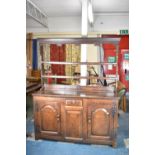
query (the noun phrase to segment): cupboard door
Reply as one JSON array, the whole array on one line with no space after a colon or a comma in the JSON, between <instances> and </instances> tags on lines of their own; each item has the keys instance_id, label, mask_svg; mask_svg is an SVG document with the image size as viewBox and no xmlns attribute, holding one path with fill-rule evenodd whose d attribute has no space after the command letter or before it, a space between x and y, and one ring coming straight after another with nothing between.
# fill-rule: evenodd
<instances>
[{"instance_id":1,"label":"cupboard door","mask_svg":"<svg viewBox=\"0 0 155 155\"><path fill-rule=\"evenodd\" d=\"M88 137L94 137L94 138L96 137L100 138L105 137L109 137L110 135L110 114L108 110L104 108L95 108L93 109L88 114Z\"/></svg>"},{"instance_id":2,"label":"cupboard door","mask_svg":"<svg viewBox=\"0 0 155 155\"><path fill-rule=\"evenodd\" d=\"M83 133L83 107L79 106L64 106L63 109L64 110L63 113L63 122L64 138L67 140L82 141Z\"/></svg>"},{"instance_id":3,"label":"cupboard door","mask_svg":"<svg viewBox=\"0 0 155 155\"><path fill-rule=\"evenodd\" d=\"M40 121L41 125L40 123L41 132L49 133L55 135L59 135L60 133L60 115L59 110L57 106L55 106L55 103L47 103L47 104L41 107L40 108L40 115L41 123Z\"/></svg>"},{"instance_id":4,"label":"cupboard door","mask_svg":"<svg viewBox=\"0 0 155 155\"><path fill-rule=\"evenodd\" d=\"M114 125L114 121L112 113L112 101L105 100L85 100L85 102L87 105L87 112L86 116L87 120L87 133L88 139L101 140L108 139L110 140L112 138L113 134Z\"/></svg>"},{"instance_id":5,"label":"cupboard door","mask_svg":"<svg viewBox=\"0 0 155 155\"><path fill-rule=\"evenodd\" d=\"M38 99L35 105L36 113L38 113L36 125L41 136L42 137L48 138L48 136L60 136L61 134L61 115L60 110L61 112L61 106L60 106L62 101L60 101L55 99L51 99L44 97L46 98L38 98Z\"/></svg>"}]
</instances>

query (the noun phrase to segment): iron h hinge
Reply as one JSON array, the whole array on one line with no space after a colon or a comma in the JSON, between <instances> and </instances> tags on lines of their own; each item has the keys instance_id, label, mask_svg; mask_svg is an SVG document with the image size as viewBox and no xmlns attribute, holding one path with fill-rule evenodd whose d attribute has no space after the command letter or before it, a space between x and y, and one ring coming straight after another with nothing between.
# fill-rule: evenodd
<instances>
[{"instance_id":1,"label":"iron h hinge","mask_svg":"<svg viewBox=\"0 0 155 155\"><path fill-rule=\"evenodd\" d=\"M116 104L114 102L112 109L112 116L114 117L116 112L117 112Z\"/></svg>"},{"instance_id":2,"label":"iron h hinge","mask_svg":"<svg viewBox=\"0 0 155 155\"><path fill-rule=\"evenodd\" d=\"M35 112L39 112L39 107L37 103L35 103Z\"/></svg>"},{"instance_id":3,"label":"iron h hinge","mask_svg":"<svg viewBox=\"0 0 155 155\"><path fill-rule=\"evenodd\" d=\"M40 132L40 126L36 125L35 127L35 131L36 133Z\"/></svg>"}]
</instances>

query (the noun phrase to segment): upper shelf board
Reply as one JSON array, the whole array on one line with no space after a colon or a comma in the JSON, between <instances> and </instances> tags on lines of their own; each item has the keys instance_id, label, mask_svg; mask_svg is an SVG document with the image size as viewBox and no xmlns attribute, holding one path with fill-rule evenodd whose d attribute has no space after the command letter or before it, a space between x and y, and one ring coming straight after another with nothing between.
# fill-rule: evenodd
<instances>
[{"instance_id":1,"label":"upper shelf board","mask_svg":"<svg viewBox=\"0 0 155 155\"><path fill-rule=\"evenodd\" d=\"M113 44L118 45L120 41L120 38L40 38L42 39L38 39L39 43L43 43L56 44L104 44L109 43Z\"/></svg>"}]
</instances>

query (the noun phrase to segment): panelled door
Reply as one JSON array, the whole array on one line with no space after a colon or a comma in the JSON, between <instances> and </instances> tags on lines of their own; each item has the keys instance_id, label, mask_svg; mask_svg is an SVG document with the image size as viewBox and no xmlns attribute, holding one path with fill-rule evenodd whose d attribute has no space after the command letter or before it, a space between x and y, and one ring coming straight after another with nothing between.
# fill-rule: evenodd
<instances>
[{"instance_id":1,"label":"panelled door","mask_svg":"<svg viewBox=\"0 0 155 155\"><path fill-rule=\"evenodd\" d=\"M34 101L38 103L35 104L35 109L36 113L38 110L38 118L36 124L36 126L38 126L39 131L41 135L42 136L44 137L49 136L53 136L58 137L56 136L61 136L61 103L64 101L62 100L52 98L44 97L45 98L37 97L39 98Z\"/></svg>"},{"instance_id":2,"label":"panelled door","mask_svg":"<svg viewBox=\"0 0 155 155\"><path fill-rule=\"evenodd\" d=\"M114 124L113 113L112 101L108 100L85 99L84 102L84 104L86 104L87 110L86 114L87 126L87 138L90 140L98 140L111 139L113 135Z\"/></svg>"}]
</instances>

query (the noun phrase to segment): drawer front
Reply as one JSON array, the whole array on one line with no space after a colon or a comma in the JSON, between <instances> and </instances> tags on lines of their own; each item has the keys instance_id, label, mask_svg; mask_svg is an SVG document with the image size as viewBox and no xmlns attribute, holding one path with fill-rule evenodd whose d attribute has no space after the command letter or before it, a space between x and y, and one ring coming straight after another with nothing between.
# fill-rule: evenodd
<instances>
[{"instance_id":1,"label":"drawer front","mask_svg":"<svg viewBox=\"0 0 155 155\"><path fill-rule=\"evenodd\" d=\"M68 106L82 106L82 101L80 100L66 100L65 105Z\"/></svg>"}]
</instances>

